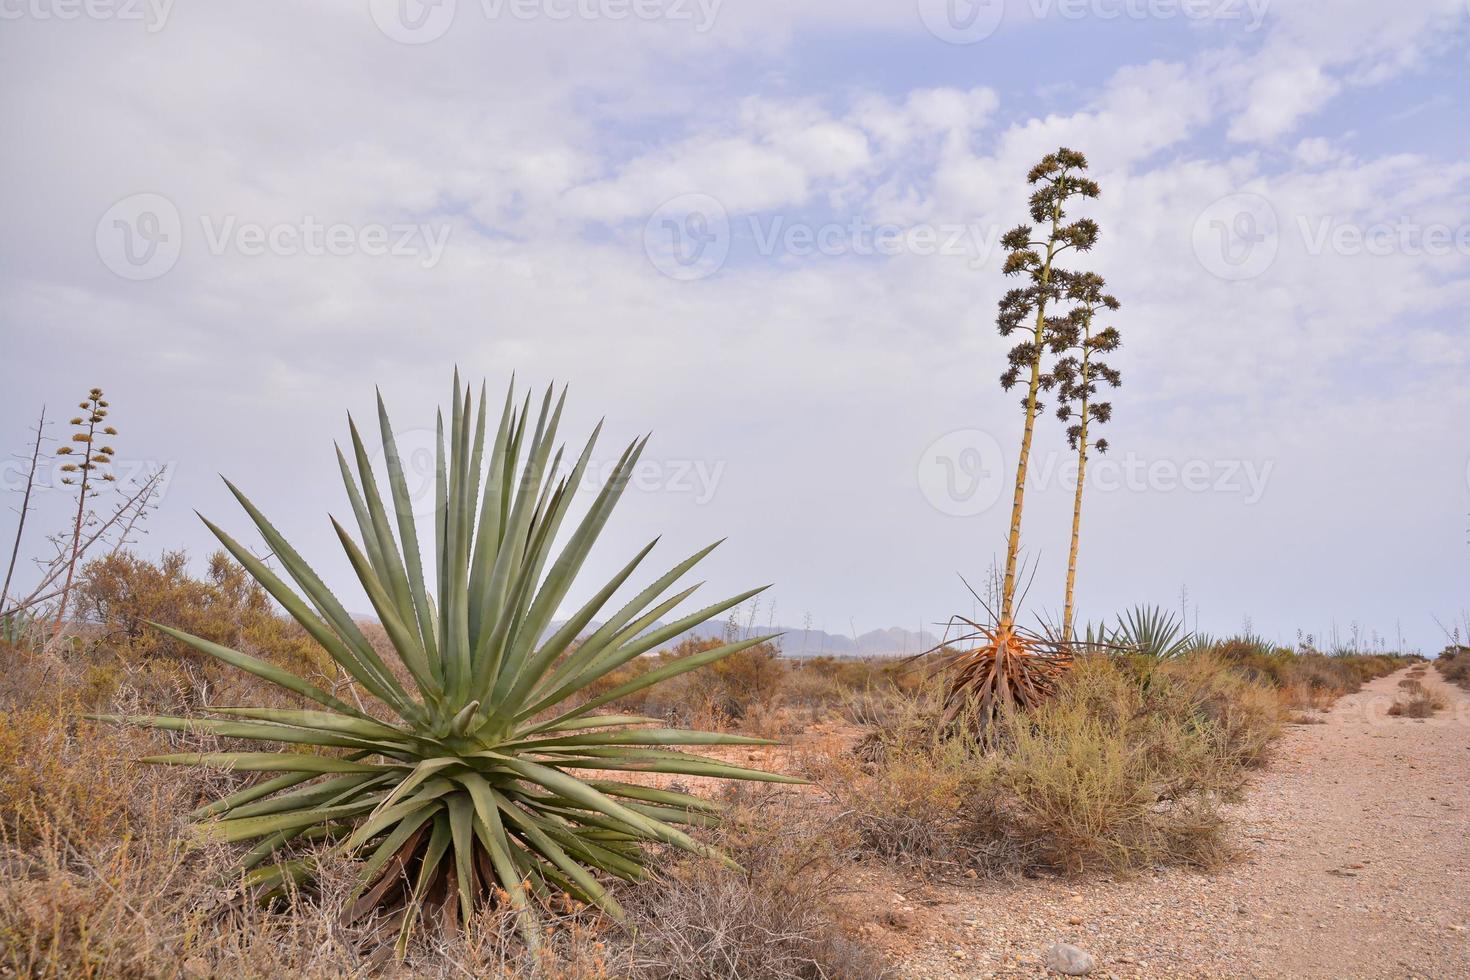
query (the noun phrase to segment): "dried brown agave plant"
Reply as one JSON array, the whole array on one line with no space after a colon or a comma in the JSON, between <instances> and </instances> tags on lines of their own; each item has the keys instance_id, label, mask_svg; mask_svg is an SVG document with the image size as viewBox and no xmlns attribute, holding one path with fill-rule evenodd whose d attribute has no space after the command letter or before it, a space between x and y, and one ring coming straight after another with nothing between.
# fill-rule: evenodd
<instances>
[{"instance_id":1,"label":"dried brown agave plant","mask_svg":"<svg viewBox=\"0 0 1470 980\"><path fill-rule=\"evenodd\" d=\"M971 593L989 614L986 621L960 615L952 616L947 626L945 641L922 656L959 648L959 653L943 653L939 659L940 668L951 673L941 724L947 727L964 720L985 738L994 735L996 719L1008 709L1028 710L1054 693L1060 677L1072 664L1070 645L1049 632L1037 632L1003 620L971 589Z\"/></svg>"}]
</instances>

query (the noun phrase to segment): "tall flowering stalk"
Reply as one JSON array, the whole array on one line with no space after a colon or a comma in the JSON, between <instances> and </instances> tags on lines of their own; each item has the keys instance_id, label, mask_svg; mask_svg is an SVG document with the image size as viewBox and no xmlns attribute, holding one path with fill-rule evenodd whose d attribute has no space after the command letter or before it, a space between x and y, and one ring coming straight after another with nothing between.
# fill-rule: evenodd
<instances>
[{"instance_id":1,"label":"tall flowering stalk","mask_svg":"<svg viewBox=\"0 0 1470 980\"><path fill-rule=\"evenodd\" d=\"M72 529L64 583L60 592L57 613L52 633L53 641L59 636L64 626L65 614L77 564L81 554L88 499L97 496L96 481L112 482L116 478L109 470L115 450L111 445L96 445L99 436L115 436L118 430L106 422L109 404L104 398L102 389L93 387L79 404L83 414L70 419L74 431L70 443L58 447L57 454L68 459L61 467L64 484L77 486L77 507Z\"/></svg>"},{"instance_id":2,"label":"tall flowering stalk","mask_svg":"<svg viewBox=\"0 0 1470 980\"><path fill-rule=\"evenodd\" d=\"M1099 381L1115 389L1121 385L1121 375L1101 358L1119 347L1122 340L1115 326L1098 327L1095 320L1102 311L1114 312L1121 306L1115 297L1104 292L1105 280L1092 272L1067 277L1066 298L1076 304L1068 316L1053 322L1047 346L1059 357L1048 376L1043 379L1043 387L1056 387L1058 400L1057 417L1068 424L1068 442L1077 455L1072 527L1064 600L1063 639L1073 639L1075 582L1083 495L1089 447L1105 453L1109 445L1105 437L1089 442L1091 424L1104 425L1111 417L1112 403L1097 400Z\"/></svg>"},{"instance_id":3,"label":"tall flowering stalk","mask_svg":"<svg viewBox=\"0 0 1470 980\"><path fill-rule=\"evenodd\" d=\"M1068 276L1056 263L1065 250L1088 251L1096 241L1098 230L1094 221L1084 218L1067 223L1067 203L1074 198L1097 198L1099 185L1083 175L1088 163L1082 154L1064 147L1042 159L1028 174L1027 182L1036 188L1028 202L1031 220L1047 229L1039 238L1033 225L1020 225L1003 236L1002 243L1008 251L1003 273L1026 278L1027 285L1008 291L1001 299L997 323L1001 336L1008 337L1024 327L1023 339L1011 349L1008 367L1001 377L1002 387L1008 391L1024 381L1027 390L1023 399L1024 427L1015 480L999 618L1002 631L1013 625L1025 483L1043 379L1042 361L1045 351L1049 309L1060 297Z\"/></svg>"},{"instance_id":4,"label":"tall flowering stalk","mask_svg":"<svg viewBox=\"0 0 1470 980\"><path fill-rule=\"evenodd\" d=\"M1067 207L1074 198L1097 198L1100 188L1084 174L1088 163L1082 154L1064 147L1044 157L1027 175L1033 189L1028 206L1033 225L1021 225L1006 233L1001 240L1008 252L1003 273L1024 278L1026 285L1009 290L1000 301L997 325L1004 338L1019 333L1021 338L1010 351L1008 367L1000 377L1006 391L1024 383L1024 425L1015 479L1012 510L999 605L985 624L957 615L950 624L969 628L953 642L975 645L945 661L951 671L945 715L947 723L965 713L981 731L993 731L991 724L1008 707L1028 707L1049 696L1071 659L1066 644L1021 630L1014 621L1025 483L1041 392L1054 382L1054 372L1043 372L1043 356L1050 350L1048 339L1066 327L1050 311L1063 300L1071 275L1058 265L1065 251L1089 251L1098 237L1097 225L1088 218L1069 220Z\"/></svg>"}]
</instances>

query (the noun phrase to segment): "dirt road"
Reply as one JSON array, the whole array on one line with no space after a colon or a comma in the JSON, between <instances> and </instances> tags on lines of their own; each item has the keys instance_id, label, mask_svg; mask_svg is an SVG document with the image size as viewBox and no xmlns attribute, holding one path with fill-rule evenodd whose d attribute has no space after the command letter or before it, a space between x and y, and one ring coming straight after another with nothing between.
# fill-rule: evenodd
<instances>
[{"instance_id":1,"label":"dirt road","mask_svg":"<svg viewBox=\"0 0 1470 980\"><path fill-rule=\"evenodd\" d=\"M1318 723L1289 727L1271 764L1256 777L1241 815L1241 859L1218 873L1166 870L1126 880L1032 881L1021 884L910 888L891 897L910 952L898 967L901 978L935 978L1045 975L1041 953L1055 940L1074 944L1096 957L1095 977L1470 977L1470 693L1444 684L1432 667L1422 681L1446 699L1449 708L1424 721L1387 716L1404 672L1380 679L1338 702Z\"/></svg>"}]
</instances>

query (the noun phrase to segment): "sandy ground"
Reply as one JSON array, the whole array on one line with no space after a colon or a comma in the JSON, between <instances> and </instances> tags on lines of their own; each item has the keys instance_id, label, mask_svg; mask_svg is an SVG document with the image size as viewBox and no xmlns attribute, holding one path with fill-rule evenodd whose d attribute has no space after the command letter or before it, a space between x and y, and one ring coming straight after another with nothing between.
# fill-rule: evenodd
<instances>
[{"instance_id":1,"label":"sandy ground","mask_svg":"<svg viewBox=\"0 0 1470 980\"><path fill-rule=\"evenodd\" d=\"M1053 940L1073 943L1096 956L1095 977L1470 977L1470 694L1443 683L1432 668L1422 680L1447 700L1449 708L1424 721L1387 716L1403 673L1380 679L1341 701L1317 723L1289 727L1272 762L1256 778L1240 815L1239 860L1213 874L1170 869L1125 880L1033 880L1011 885L974 882L958 886L926 884L899 875L872 882L871 919L862 930L898 954L897 976L906 979L1044 975L1042 953Z\"/></svg>"}]
</instances>

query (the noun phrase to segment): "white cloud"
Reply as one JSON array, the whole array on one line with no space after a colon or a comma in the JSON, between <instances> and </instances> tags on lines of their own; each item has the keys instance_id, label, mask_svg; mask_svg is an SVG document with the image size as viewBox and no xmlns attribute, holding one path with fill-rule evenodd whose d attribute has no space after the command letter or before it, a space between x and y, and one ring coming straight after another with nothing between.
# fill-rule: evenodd
<instances>
[{"instance_id":1,"label":"white cloud","mask_svg":"<svg viewBox=\"0 0 1470 980\"><path fill-rule=\"evenodd\" d=\"M1470 277L1465 255L1354 255L1308 248L1300 224L1461 223L1470 208L1470 169L1425 154L1344 153L1340 136L1295 137L1311 114L1432 54L1449 6L1343 4L1329 20L1303 4L1274 3L1259 42L1200 31L1187 55L1118 66L1095 92L1027 110L1013 80L987 72L982 45L962 82L919 69L899 82L862 70L856 87L799 76L800 40L842 41L832 27L920 32L911 8L728 3L711 33L464 22L435 44L409 49L378 36L356 2L318 10L191 8L156 37L6 25L2 210L11 230L0 247L6 416L21 417L75 378L108 382L134 450L182 464L154 541L203 546L188 509L230 514L212 473L243 471L313 554L334 549L319 512L338 505L325 440L339 434L341 405L364 412L379 381L409 422L426 425L452 363L472 374L572 381L574 432L605 410L618 437L655 427L655 455L725 462L726 481L708 506L661 494L632 499L614 546L669 527L678 548L732 531L714 587L779 577L785 618L812 608L831 629L941 618L958 598L954 569L980 574L1006 523L998 510L963 523L932 511L913 485L915 460L947 430L983 424L1006 446L1020 425L1014 397L996 387L1005 345L993 330L998 255L978 269L967 256L769 257L687 284L658 275L634 239L602 226L639 222L663 201L686 190L716 195L733 214L858 215L879 222L972 224L987 232L1023 221L1026 168L1061 142L1087 150L1105 193L1091 206L1105 237L1088 264L1106 274L1124 302L1114 446L1151 456L1275 460L1279 481L1254 508L1229 495L1103 494L1083 573L1096 606L1172 596L1182 578L1224 610L1283 627L1364 591L1353 577L1362 549L1315 530L1322 514L1365 517L1379 563L1428 569L1411 587L1425 603L1448 594L1449 548L1429 542L1465 500L1437 463L1470 402L1463 366ZM250 221L441 219L454 225L445 259L433 268L371 257L213 256L198 250L198 218L228 214ZM177 267L156 282L113 279L95 255L95 221L114 200L143 189L168 194L194 232ZM1213 276L1192 251L1195 217L1219 198L1245 190L1266 196L1282 221L1278 257L1257 280L1231 283ZM1061 547L1065 500L1043 491L1026 528L1046 591ZM1220 573L1221 562L1309 539L1326 570L1298 596L1299 574L1274 559ZM1067 75L1066 49L1036 55L1051 78ZM1388 492L1385 473L1420 473L1424 486ZM1210 144L1217 132L1238 141L1225 155Z\"/></svg>"},{"instance_id":2,"label":"white cloud","mask_svg":"<svg viewBox=\"0 0 1470 980\"><path fill-rule=\"evenodd\" d=\"M1389 4L1366 1L1333 4L1330 15L1310 0L1278 1L1269 7L1268 27L1259 46L1248 54L1237 50L1221 62L1219 76L1229 102L1238 108L1228 131L1231 139L1247 142L1268 142L1292 133L1296 126L1347 88L1381 83L1412 69L1464 33L1466 9L1458 0L1417 0L1411 3Z\"/></svg>"}]
</instances>

